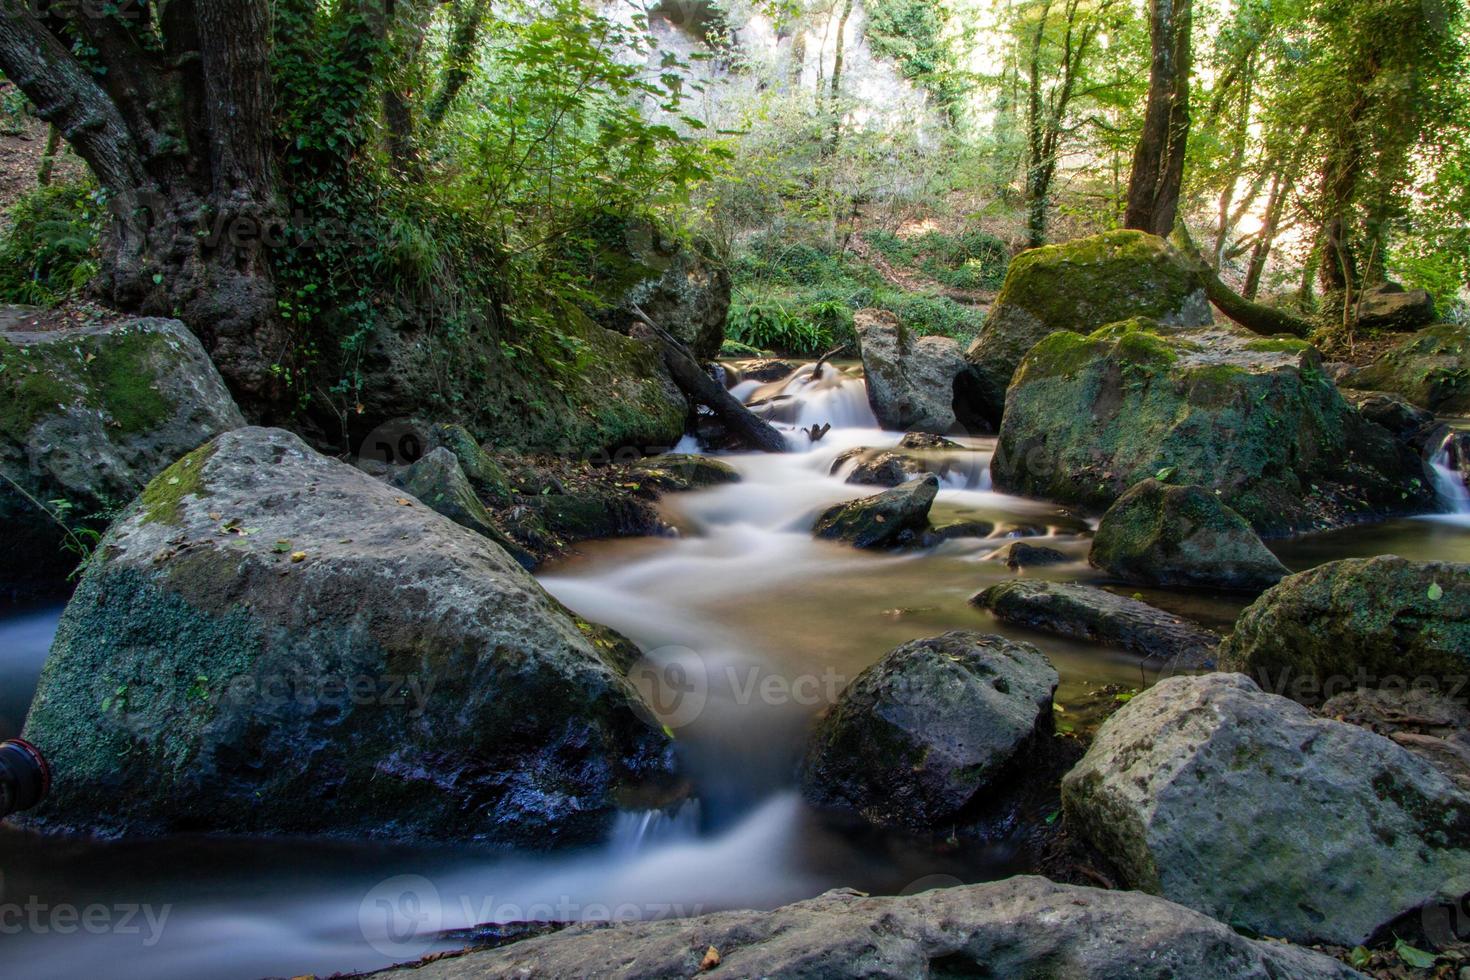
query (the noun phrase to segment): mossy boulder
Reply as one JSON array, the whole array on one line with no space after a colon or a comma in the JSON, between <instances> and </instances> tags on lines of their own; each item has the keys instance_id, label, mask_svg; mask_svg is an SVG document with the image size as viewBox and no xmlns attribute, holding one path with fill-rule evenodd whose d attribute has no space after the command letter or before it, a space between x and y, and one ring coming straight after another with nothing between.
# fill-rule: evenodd
<instances>
[{"instance_id":1,"label":"mossy boulder","mask_svg":"<svg viewBox=\"0 0 1470 980\"><path fill-rule=\"evenodd\" d=\"M1067 331L1053 333L1028 352L1013 380L991 472L997 489L1102 511L1138 482L1151 477L1204 487L1247 520L1260 535L1272 536L1399 513L1423 512L1435 506L1430 475L1422 458L1383 428L1365 420L1323 375L1318 351L1303 342L1285 339L1264 340L1223 328L1165 335L1149 320L1135 319L1083 334Z\"/></svg>"},{"instance_id":2,"label":"mossy boulder","mask_svg":"<svg viewBox=\"0 0 1470 980\"><path fill-rule=\"evenodd\" d=\"M738 471L727 463L711 457L693 454L667 453L628 463L629 474L643 485L658 492L685 492L739 481L741 477Z\"/></svg>"},{"instance_id":3,"label":"mossy boulder","mask_svg":"<svg viewBox=\"0 0 1470 980\"><path fill-rule=\"evenodd\" d=\"M1444 414L1470 414L1470 325L1442 323L1418 331L1365 366L1348 372L1340 382L1345 387L1393 392L1428 410Z\"/></svg>"},{"instance_id":4,"label":"mossy boulder","mask_svg":"<svg viewBox=\"0 0 1470 980\"><path fill-rule=\"evenodd\" d=\"M1090 563L1119 579L1136 584L1214 588L1259 591L1277 583L1288 572L1241 516L1222 503L1215 494L1197 486L1169 486L1151 478L1140 482L1118 499L1101 518L1089 554Z\"/></svg>"},{"instance_id":5,"label":"mossy boulder","mask_svg":"<svg viewBox=\"0 0 1470 980\"><path fill-rule=\"evenodd\" d=\"M1169 678L1133 698L1103 724L1085 757L1062 781L1065 825L1108 856L1128 887L1155 894L1257 934L1350 947L1365 942L1401 916L1415 912L1470 866L1470 798L1434 767L1387 738L1350 724L1317 717L1289 699L1265 693L1239 673Z\"/></svg>"},{"instance_id":6,"label":"mossy boulder","mask_svg":"<svg viewBox=\"0 0 1470 980\"><path fill-rule=\"evenodd\" d=\"M901 645L860 674L814 731L802 773L803 795L820 806L853 810L875 824L927 828L957 817L979 793L996 788L997 781L1039 737L1052 730L1052 699L1060 678L1049 662L1033 645L969 631L955 631Z\"/></svg>"},{"instance_id":7,"label":"mossy boulder","mask_svg":"<svg viewBox=\"0 0 1470 980\"><path fill-rule=\"evenodd\" d=\"M48 754L56 777L51 795L31 820L38 828L135 835L196 831L479 840L536 847L596 840L606 832L625 793L673 785L669 739L639 716L637 696L593 627L571 617L501 548L355 468L317 454L291 433L244 427L219 437L159 475L109 530L62 618L27 721L26 735Z\"/></svg>"},{"instance_id":8,"label":"mossy boulder","mask_svg":"<svg viewBox=\"0 0 1470 980\"><path fill-rule=\"evenodd\" d=\"M820 539L842 541L862 549L892 549L923 544L929 527L929 512L938 491L938 479L931 474L911 480L876 495L833 506L819 515L812 533Z\"/></svg>"},{"instance_id":9,"label":"mossy boulder","mask_svg":"<svg viewBox=\"0 0 1470 980\"><path fill-rule=\"evenodd\" d=\"M1165 240L1139 231L1120 230L1022 252L1012 262L1001 290L981 330L964 355L971 367L957 391L965 405L956 405L962 416L980 416L995 426L1000 424L1007 389L1017 366L1029 350L1048 335L1061 330L1086 333L1113 322L1148 316L1167 329L1211 324L1213 317L1206 297L1204 280L1185 258Z\"/></svg>"},{"instance_id":10,"label":"mossy boulder","mask_svg":"<svg viewBox=\"0 0 1470 980\"><path fill-rule=\"evenodd\" d=\"M500 530L463 470L457 457L448 449L441 445L410 465L394 473L390 483L415 497L427 506L461 526L487 537L503 548L525 568L535 567L535 559Z\"/></svg>"},{"instance_id":11,"label":"mossy boulder","mask_svg":"<svg viewBox=\"0 0 1470 980\"><path fill-rule=\"evenodd\" d=\"M634 306L686 345L701 359L712 359L721 354L733 283L728 268L714 257L705 243L687 241L641 221L608 222L602 246L591 267L595 287L614 297L609 307L597 316L600 323L624 333L635 316Z\"/></svg>"},{"instance_id":12,"label":"mossy boulder","mask_svg":"<svg viewBox=\"0 0 1470 980\"><path fill-rule=\"evenodd\" d=\"M457 460L460 468L479 499L488 507L499 507L507 505L512 497L509 475L503 466L487 453L463 425L439 423L428 426L428 442L430 447L447 449Z\"/></svg>"},{"instance_id":13,"label":"mossy boulder","mask_svg":"<svg viewBox=\"0 0 1470 980\"><path fill-rule=\"evenodd\" d=\"M322 363L355 363L360 408L347 416L351 448L358 453L369 434L386 423L417 419L458 422L491 451L549 453L571 458L606 459L625 451L643 455L669 450L682 437L689 405L666 371L659 351L650 344L602 327L576 308L563 308L554 322L516 330L475 318L469 310L462 331L431 330L413 320L414 312L386 306L384 321L363 338L361 350L323 350ZM325 431L338 431L344 420L331 413L316 420Z\"/></svg>"},{"instance_id":14,"label":"mossy boulder","mask_svg":"<svg viewBox=\"0 0 1470 980\"><path fill-rule=\"evenodd\" d=\"M1345 689L1435 683L1454 696L1464 696L1470 674L1470 563L1419 562L1388 555L1331 562L1285 578L1243 611L1222 650L1222 660L1230 668L1249 675L1265 688L1313 704Z\"/></svg>"},{"instance_id":15,"label":"mossy boulder","mask_svg":"<svg viewBox=\"0 0 1470 980\"><path fill-rule=\"evenodd\" d=\"M889 430L912 430L935 434L947 433L957 425L954 407L956 378L968 368L958 341L943 336L917 336L892 313L884 310L866 309L854 314L854 327L859 342L869 403L880 425Z\"/></svg>"},{"instance_id":16,"label":"mossy boulder","mask_svg":"<svg viewBox=\"0 0 1470 980\"><path fill-rule=\"evenodd\" d=\"M178 320L130 319L80 326L65 325L38 311L13 308L0 311L0 475L0 519L8 543L0 563L0 591L39 586L64 577L78 559L64 548L61 527L40 509L43 505L71 528L99 530L153 478L177 459L217 434L245 424L221 377L195 337Z\"/></svg>"}]
</instances>

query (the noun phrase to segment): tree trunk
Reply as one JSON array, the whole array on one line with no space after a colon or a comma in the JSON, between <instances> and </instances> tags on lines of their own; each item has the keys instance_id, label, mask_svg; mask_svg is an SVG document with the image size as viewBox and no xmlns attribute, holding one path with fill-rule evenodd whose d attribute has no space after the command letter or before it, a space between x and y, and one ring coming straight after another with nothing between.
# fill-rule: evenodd
<instances>
[{"instance_id":1,"label":"tree trunk","mask_svg":"<svg viewBox=\"0 0 1470 980\"><path fill-rule=\"evenodd\" d=\"M1167 237L1172 231L1178 207L1190 119L1188 99L1191 64L1191 0L1150 0L1150 14L1152 55L1149 91L1142 134L1134 156L1124 226Z\"/></svg>"},{"instance_id":2,"label":"tree trunk","mask_svg":"<svg viewBox=\"0 0 1470 980\"><path fill-rule=\"evenodd\" d=\"M104 233L98 289L105 300L127 312L181 317L201 338L239 399L263 416L281 393L274 365L285 356L286 334L278 317L267 251L283 229L273 158L273 103L269 72L270 0L176 0L132 18L95 16L86 4L41 21L23 0L0 0L0 67L88 165L110 200L112 219ZM73 53L72 36L83 38L91 50L85 64ZM145 22L155 9L160 21Z\"/></svg>"},{"instance_id":3,"label":"tree trunk","mask_svg":"<svg viewBox=\"0 0 1470 980\"><path fill-rule=\"evenodd\" d=\"M841 95L841 80L844 67L845 53L845 33L853 6L853 0L845 0L838 23L835 43L833 67L830 86L830 103L832 134L831 141L834 151L840 141L842 120Z\"/></svg>"},{"instance_id":4,"label":"tree trunk","mask_svg":"<svg viewBox=\"0 0 1470 980\"><path fill-rule=\"evenodd\" d=\"M1042 8L1030 48L1027 81L1027 107L1026 111L1027 131L1026 195L1027 213L1027 243L1029 247L1040 247L1046 240L1047 199L1050 180L1046 164L1044 145L1040 53L1050 7L1049 0Z\"/></svg>"},{"instance_id":5,"label":"tree trunk","mask_svg":"<svg viewBox=\"0 0 1470 980\"><path fill-rule=\"evenodd\" d=\"M1305 338L1311 331L1308 323L1281 310L1253 302L1236 293L1227 286L1205 260L1192 240L1182 220L1176 225L1174 240L1180 250L1204 277L1208 299L1227 317L1254 332L1267 336L1285 333Z\"/></svg>"},{"instance_id":6,"label":"tree trunk","mask_svg":"<svg viewBox=\"0 0 1470 980\"><path fill-rule=\"evenodd\" d=\"M1266 205L1263 226L1254 243L1248 264L1243 297L1253 301L1257 296L1265 265L1273 248L1286 198L1289 192L1288 183L1278 171L1273 177Z\"/></svg>"}]
</instances>

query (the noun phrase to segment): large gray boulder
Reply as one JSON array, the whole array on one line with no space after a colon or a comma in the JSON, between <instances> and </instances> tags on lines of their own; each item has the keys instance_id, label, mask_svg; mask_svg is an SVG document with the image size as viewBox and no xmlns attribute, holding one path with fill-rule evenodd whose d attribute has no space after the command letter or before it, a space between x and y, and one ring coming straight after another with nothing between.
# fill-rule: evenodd
<instances>
[{"instance_id":1,"label":"large gray boulder","mask_svg":"<svg viewBox=\"0 0 1470 980\"><path fill-rule=\"evenodd\" d=\"M923 544L929 528L929 512L938 491L938 479L931 474L908 481L876 495L833 506L819 515L812 533L818 538L845 542L862 549L890 549Z\"/></svg>"},{"instance_id":2,"label":"large gray boulder","mask_svg":"<svg viewBox=\"0 0 1470 980\"><path fill-rule=\"evenodd\" d=\"M691 918L581 925L493 950L443 958L388 974L415 980L469 980L473 978L566 977L671 980L706 975L716 978L776 977L793 980L844 977L891 978L1001 977L1100 980L1134 977L1144 980L1342 980L1362 976L1342 963L1310 950L1245 938L1208 917L1148 895L1055 884L1040 877L1017 877L987 884L935 889L900 897L870 897L842 889L771 911L727 911ZM718 966L706 959L713 947Z\"/></svg>"},{"instance_id":3,"label":"large gray boulder","mask_svg":"<svg viewBox=\"0 0 1470 980\"><path fill-rule=\"evenodd\" d=\"M596 639L599 630L570 615L498 546L355 468L318 454L289 432L244 427L206 444L160 474L109 530L62 618L24 732L50 756L56 783L32 822L44 828L133 835L196 831L486 840L537 847L594 840L607 830L622 792L670 782L672 762L666 735L640 718L638 697Z\"/></svg>"},{"instance_id":4,"label":"large gray boulder","mask_svg":"<svg viewBox=\"0 0 1470 980\"><path fill-rule=\"evenodd\" d=\"M1173 334L1145 318L1108 325L1087 335L1064 331L1051 334L1026 355L1012 383L991 469L996 489L1104 511L1139 481L1157 476L1205 488L1246 519L1260 535L1275 536L1399 513L1423 512L1435 506L1430 476L1421 456L1354 410L1322 372L1319 352L1304 342L1283 338L1261 338L1225 328Z\"/></svg>"},{"instance_id":5,"label":"large gray boulder","mask_svg":"<svg viewBox=\"0 0 1470 980\"><path fill-rule=\"evenodd\" d=\"M982 328L964 355L972 368L961 384L962 414L978 415L998 427L1012 375L1029 349L1051 333L1063 330L1086 333L1105 325L1134 317L1150 317L1167 329L1208 325L1214 321L1199 272L1165 240L1139 231L1116 230L1085 238L1029 250L1013 258L1000 292Z\"/></svg>"},{"instance_id":6,"label":"large gray boulder","mask_svg":"<svg viewBox=\"0 0 1470 980\"><path fill-rule=\"evenodd\" d=\"M620 321L634 315L634 306L689 347L700 359L716 358L725 338L725 326L731 299L732 276L724 265L705 254L699 246L677 239L639 221L624 224L622 248L617 254L606 252L600 257L598 272L612 282L622 281L623 291L612 310L601 319L615 329L624 329Z\"/></svg>"},{"instance_id":7,"label":"large gray boulder","mask_svg":"<svg viewBox=\"0 0 1470 980\"><path fill-rule=\"evenodd\" d=\"M1052 698L1059 681L1056 671L1035 646L970 631L953 631L937 637L916 640L896 648L860 674L814 731L801 775L805 798L821 806L853 810L875 824L927 828L958 816L979 793L994 787L1000 775L1052 728Z\"/></svg>"},{"instance_id":8,"label":"large gray boulder","mask_svg":"<svg viewBox=\"0 0 1470 980\"><path fill-rule=\"evenodd\" d=\"M1285 578L1243 611L1221 652L1224 664L1251 676L1265 688L1314 704L1345 689L1434 682L1452 696L1464 697L1470 672L1470 563L1421 562L1385 555L1331 562Z\"/></svg>"},{"instance_id":9,"label":"large gray boulder","mask_svg":"<svg viewBox=\"0 0 1470 980\"><path fill-rule=\"evenodd\" d=\"M156 475L182 455L216 435L246 423L199 341L178 320L130 319L80 326L60 326L39 310L0 309L0 475L0 521L7 543L0 561L0 590L58 579L77 563L77 555L64 552L62 529L40 509L44 505L69 526L99 530Z\"/></svg>"},{"instance_id":10,"label":"large gray boulder","mask_svg":"<svg viewBox=\"0 0 1470 980\"><path fill-rule=\"evenodd\" d=\"M1170 668L1192 668L1213 666L1221 637L1193 622L1133 598L1116 595L1096 586L1029 579L1019 579L995 584L972 597L971 604L988 610L1002 622L1063 636L1105 644L1162 660Z\"/></svg>"},{"instance_id":11,"label":"large gray boulder","mask_svg":"<svg viewBox=\"0 0 1470 980\"><path fill-rule=\"evenodd\" d=\"M1102 726L1083 760L1063 779L1062 794L1067 825L1109 856L1128 886L1162 896L1233 925L1298 942L1363 943L1390 922L1431 900L1443 884L1470 868L1470 799L1434 767L1386 738L1352 725L1317 717L1293 701L1264 693L1242 674L1169 678L1131 700Z\"/></svg>"},{"instance_id":12,"label":"large gray boulder","mask_svg":"<svg viewBox=\"0 0 1470 980\"><path fill-rule=\"evenodd\" d=\"M1413 331L1431 323L1436 319L1435 305L1429 293L1423 289L1406 290L1398 283L1384 283L1364 290L1354 301L1357 325L1368 330Z\"/></svg>"},{"instance_id":13,"label":"large gray boulder","mask_svg":"<svg viewBox=\"0 0 1470 980\"><path fill-rule=\"evenodd\" d=\"M869 403L881 426L893 430L909 430L942 435L956 426L954 407L955 379L968 368L963 353L955 339L939 336L916 336L891 312L867 308L854 314L854 325L861 351Z\"/></svg>"},{"instance_id":14,"label":"large gray boulder","mask_svg":"<svg viewBox=\"0 0 1470 980\"><path fill-rule=\"evenodd\" d=\"M1217 495L1197 486L1170 486L1151 478L1132 487L1107 510L1100 521L1088 555L1091 564L1124 581L1138 584L1260 591L1278 582L1289 570L1268 550L1245 519L1222 503Z\"/></svg>"}]
</instances>

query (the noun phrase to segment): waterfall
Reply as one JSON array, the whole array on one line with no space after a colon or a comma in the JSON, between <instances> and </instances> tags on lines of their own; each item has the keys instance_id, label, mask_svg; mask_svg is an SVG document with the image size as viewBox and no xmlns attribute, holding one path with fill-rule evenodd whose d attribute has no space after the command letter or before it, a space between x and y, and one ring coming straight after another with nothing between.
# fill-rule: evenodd
<instances>
[{"instance_id":1,"label":"waterfall","mask_svg":"<svg viewBox=\"0 0 1470 980\"><path fill-rule=\"evenodd\" d=\"M620 812L615 821L609 847L616 854L629 855L640 853L652 846L689 841L696 837L699 825L700 811L698 800L690 800L669 809L656 809Z\"/></svg>"},{"instance_id":2,"label":"waterfall","mask_svg":"<svg viewBox=\"0 0 1470 980\"><path fill-rule=\"evenodd\" d=\"M1456 464L1456 438L1458 433L1452 431L1447 435L1438 450L1429 459L1435 489L1441 505L1449 512L1459 514L1470 514L1470 488L1467 488L1466 481Z\"/></svg>"}]
</instances>

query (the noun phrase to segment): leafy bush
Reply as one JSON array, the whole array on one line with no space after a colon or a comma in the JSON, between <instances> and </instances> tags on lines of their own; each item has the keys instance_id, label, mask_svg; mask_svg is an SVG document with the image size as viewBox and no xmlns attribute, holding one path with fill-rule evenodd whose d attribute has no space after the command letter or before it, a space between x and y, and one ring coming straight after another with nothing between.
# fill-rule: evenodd
<instances>
[{"instance_id":1,"label":"leafy bush","mask_svg":"<svg viewBox=\"0 0 1470 980\"><path fill-rule=\"evenodd\" d=\"M872 297L871 306L892 311L908 329L919 335L943 335L966 343L976 335L984 321L984 315L980 311L941 296L886 290L877 292Z\"/></svg>"},{"instance_id":2,"label":"leafy bush","mask_svg":"<svg viewBox=\"0 0 1470 980\"><path fill-rule=\"evenodd\" d=\"M0 301L40 306L53 306L80 290L96 275L99 233L105 212L98 189L89 182L73 182L37 189L20 198L7 212L4 230L0 232Z\"/></svg>"},{"instance_id":3,"label":"leafy bush","mask_svg":"<svg viewBox=\"0 0 1470 980\"><path fill-rule=\"evenodd\" d=\"M831 348L832 334L823 326L795 313L776 302L765 301L753 304L732 307L727 324L727 336L742 344L787 355L806 356L817 356Z\"/></svg>"}]
</instances>

